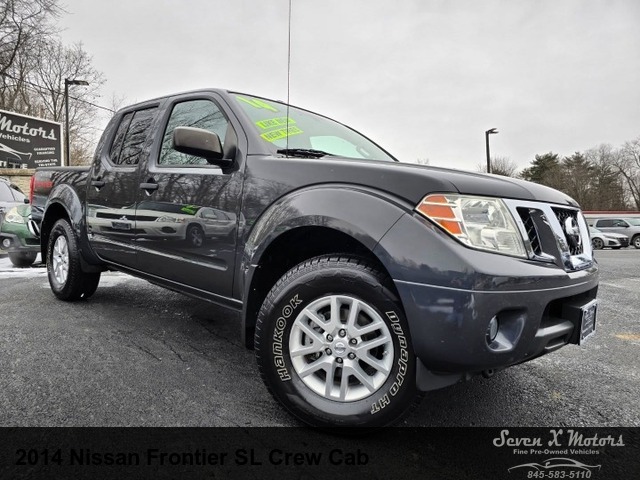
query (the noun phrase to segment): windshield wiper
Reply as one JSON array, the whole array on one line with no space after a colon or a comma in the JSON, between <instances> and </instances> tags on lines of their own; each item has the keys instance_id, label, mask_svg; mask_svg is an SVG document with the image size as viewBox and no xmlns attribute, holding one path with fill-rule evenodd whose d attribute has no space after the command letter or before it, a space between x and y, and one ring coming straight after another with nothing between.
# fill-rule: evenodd
<instances>
[{"instance_id":1,"label":"windshield wiper","mask_svg":"<svg viewBox=\"0 0 640 480\"><path fill-rule=\"evenodd\" d=\"M281 149L277 150L277 153L282 154L289 156L307 158L320 158L326 156L332 156L332 154L320 150L308 149L292 148L290 149Z\"/></svg>"}]
</instances>

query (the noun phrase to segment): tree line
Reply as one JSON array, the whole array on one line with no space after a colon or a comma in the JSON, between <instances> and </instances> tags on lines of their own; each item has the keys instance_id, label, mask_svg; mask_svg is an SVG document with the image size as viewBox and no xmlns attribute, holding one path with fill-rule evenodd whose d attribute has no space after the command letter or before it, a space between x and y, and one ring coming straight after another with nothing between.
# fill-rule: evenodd
<instances>
[{"instance_id":1,"label":"tree line","mask_svg":"<svg viewBox=\"0 0 640 480\"><path fill-rule=\"evenodd\" d=\"M567 194L576 200L584 210L610 211L615 210L640 210L640 137L624 143L623 147L615 148L607 144L603 144L585 151L562 157L556 153L550 152L538 155L530 162L530 166L521 170L507 157L492 157L492 173L527 180L557 189ZM486 171L486 165L478 165L478 171Z\"/></svg>"},{"instance_id":2,"label":"tree line","mask_svg":"<svg viewBox=\"0 0 640 480\"><path fill-rule=\"evenodd\" d=\"M66 45L61 41L56 21L65 13L58 0L0 0L0 109L47 119L64 123L65 102L64 89L65 79L87 81L89 86L71 86L69 93L69 131L71 142L70 155L72 166L90 162L95 135L93 121L96 115L98 92L105 81L103 74L94 68L91 57L84 49L82 44Z\"/></svg>"}]
</instances>

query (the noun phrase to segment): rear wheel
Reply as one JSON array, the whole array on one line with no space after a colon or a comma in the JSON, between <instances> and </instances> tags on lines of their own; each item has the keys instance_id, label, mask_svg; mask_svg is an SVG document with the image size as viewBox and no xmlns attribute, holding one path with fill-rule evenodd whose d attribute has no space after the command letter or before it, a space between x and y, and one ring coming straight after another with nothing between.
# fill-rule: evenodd
<instances>
[{"instance_id":1,"label":"rear wheel","mask_svg":"<svg viewBox=\"0 0 640 480\"><path fill-rule=\"evenodd\" d=\"M604 242L599 238L593 238L592 240L592 244L593 248L598 250L604 248Z\"/></svg>"},{"instance_id":2,"label":"rear wheel","mask_svg":"<svg viewBox=\"0 0 640 480\"><path fill-rule=\"evenodd\" d=\"M54 294L61 300L70 301L89 297L95 293L100 279L100 273L87 273L82 270L77 238L67 219L60 219L55 223L50 235L47 247L47 269L50 286Z\"/></svg>"},{"instance_id":3,"label":"rear wheel","mask_svg":"<svg viewBox=\"0 0 640 480\"><path fill-rule=\"evenodd\" d=\"M382 426L395 423L418 398L415 382L415 357L412 349L407 322L388 278L363 261L350 257L323 256L306 261L286 273L270 291L258 315L255 338L256 356L262 377L273 396L294 415L308 424L322 427L345 426Z\"/></svg>"},{"instance_id":4,"label":"rear wheel","mask_svg":"<svg viewBox=\"0 0 640 480\"><path fill-rule=\"evenodd\" d=\"M9 252L8 255L11 262L14 266L21 268L28 267L32 265L35 261L37 256L37 252Z\"/></svg>"}]
</instances>

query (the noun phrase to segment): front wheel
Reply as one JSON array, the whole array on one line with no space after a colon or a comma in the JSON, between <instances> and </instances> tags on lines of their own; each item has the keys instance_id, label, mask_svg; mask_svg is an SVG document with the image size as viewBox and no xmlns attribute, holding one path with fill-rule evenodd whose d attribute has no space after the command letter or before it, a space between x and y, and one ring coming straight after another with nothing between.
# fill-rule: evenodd
<instances>
[{"instance_id":1,"label":"front wheel","mask_svg":"<svg viewBox=\"0 0 640 480\"><path fill-rule=\"evenodd\" d=\"M640 249L640 234L633 237L632 242L633 246L637 249Z\"/></svg>"},{"instance_id":2,"label":"front wheel","mask_svg":"<svg viewBox=\"0 0 640 480\"><path fill-rule=\"evenodd\" d=\"M599 238L593 238L592 240L592 244L593 248L597 250L605 248L604 247L604 241Z\"/></svg>"},{"instance_id":3,"label":"front wheel","mask_svg":"<svg viewBox=\"0 0 640 480\"><path fill-rule=\"evenodd\" d=\"M100 278L100 272L94 273L84 272L81 267L81 261L77 238L67 219L60 219L55 223L51 232L47 246L47 270L50 286L54 294L61 300L70 301L90 297L96 291Z\"/></svg>"},{"instance_id":4,"label":"front wheel","mask_svg":"<svg viewBox=\"0 0 640 480\"><path fill-rule=\"evenodd\" d=\"M415 358L410 341L408 325L389 279L367 263L352 257L321 256L307 261L287 272L271 290L264 302L258 316L255 337L256 356L262 377L273 396L294 415L309 425L324 427L347 426L379 427L395 423L418 398L415 382Z\"/></svg>"},{"instance_id":5,"label":"front wheel","mask_svg":"<svg viewBox=\"0 0 640 480\"><path fill-rule=\"evenodd\" d=\"M22 268L31 266L35 261L37 256L37 252L9 252L8 255L10 260L12 264L16 267Z\"/></svg>"}]
</instances>

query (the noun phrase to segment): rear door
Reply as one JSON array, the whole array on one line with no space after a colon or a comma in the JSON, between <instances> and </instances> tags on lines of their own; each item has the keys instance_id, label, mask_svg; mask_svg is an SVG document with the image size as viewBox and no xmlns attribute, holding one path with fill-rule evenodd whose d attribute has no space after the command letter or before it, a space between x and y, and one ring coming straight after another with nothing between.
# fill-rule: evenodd
<instances>
[{"instance_id":1,"label":"rear door","mask_svg":"<svg viewBox=\"0 0 640 480\"><path fill-rule=\"evenodd\" d=\"M145 272L220 296L231 297L232 293L236 238L242 185L241 151L246 151L246 140L237 121L222 99L215 93L174 97L164 108L160 131L149 160L141 169L136 212L138 220L136 242L139 252L139 268ZM197 127L215 132L222 142L225 158L234 159L233 166L223 171L220 167L210 164L203 158L180 153L172 148L173 130L179 126Z\"/></svg>"},{"instance_id":2,"label":"rear door","mask_svg":"<svg viewBox=\"0 0 640 480\"><path fill-rule=\"evenodd\" d=\"M93 247L98 256L107 261L132 268L136 268L135 241L136 227L135 204L139 189L139 164L144 162L153 139L149 134L151 125L158 111L158 105L150 105L143 108L123 113L110 126L105 133L98 148L91 174L87 181L86 212L87 231Z\"/></svg>"}]
</instances>

